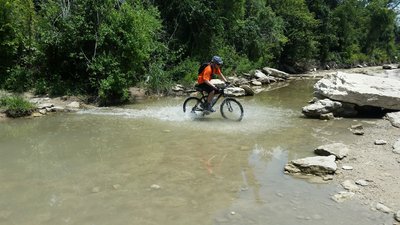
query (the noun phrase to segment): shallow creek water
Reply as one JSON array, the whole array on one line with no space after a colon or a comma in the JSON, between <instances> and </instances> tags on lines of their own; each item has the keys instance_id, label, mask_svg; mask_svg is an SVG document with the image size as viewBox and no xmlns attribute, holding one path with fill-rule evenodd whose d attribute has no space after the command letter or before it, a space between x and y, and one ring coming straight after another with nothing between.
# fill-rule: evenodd
<instances>
[{"instance_id":1,"label":"shallow creek water","mask_svg":"<svg viewBox=\"0 0 400 225\"><path fill-rule=\"evenodd\" d=\"M317 146L339 140L350 144L355 138L347 129L355 121L346 119L330 121L306 119L301 116L301 109L311 97L313 81L292 81L289 86L252 97L240 98L245 110L244 119L240 122L224 121L218 111L208 117L196 119L186 117L182 111L183 98L166 98L147 101L121 108L105 108L69 114L61 114L32 119L11 120L0 123L0 224L52 224L134 225L161 224L165 225L190 224L262 224L277 225L301 224L314 225L328 224L377 225L389 220L387 216L373 211L353 200L338 204L329 197L342 190L334 181L327 184L315 184L283 174L283 167L288 160L313 155L313 149Z\"/></svg>"}]
</instances>

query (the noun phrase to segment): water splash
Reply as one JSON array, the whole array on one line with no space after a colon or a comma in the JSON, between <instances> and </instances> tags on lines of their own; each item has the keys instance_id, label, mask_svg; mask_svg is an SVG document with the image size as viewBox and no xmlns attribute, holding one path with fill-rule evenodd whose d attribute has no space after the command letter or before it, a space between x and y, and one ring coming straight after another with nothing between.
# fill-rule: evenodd
<instances>
[{"instance_id":1,"label":"water splash","mask_svg":"<svg viewBox=\"0 0 400 225\"><path fill-rule=\"evenodd\" d=\"M290 121L298 115L291 110L273 107L263 106L252 104L244 104L244 115L243 120L239 122L226 120L222 117L217 107L216 106L217 111L216 112L206 116L200 115L195 116L184 113L180 104L158 105L152 105L141 108L116 108L110 107L91 109L77 112L80 114L87 114L107 116L118 117L130 119L147 119L162 122L172 123L175 126L189 126L195 129L211 129L216 131L220 131L234 133L251 133L287 127L292 126Z\"/></svg>"}]
</instances>

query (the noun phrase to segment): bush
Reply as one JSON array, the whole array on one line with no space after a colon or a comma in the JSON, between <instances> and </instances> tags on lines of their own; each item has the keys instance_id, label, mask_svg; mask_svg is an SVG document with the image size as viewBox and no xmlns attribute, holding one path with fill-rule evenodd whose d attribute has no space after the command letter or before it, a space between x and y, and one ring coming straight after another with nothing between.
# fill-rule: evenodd
<instances>
[{"instance_id":1,"label":"bush","mask_svg":"<svg viewBox=\"0 0 400 225\"><path fill-rule=\"evenodd\" d=\"M20 65L17 65L9 71L9 75L4 84L6 89L14 91L20 93L25 91L28 90L31 85L32 72L26 68L21 67Z\"/></svg>"},{"instance_id":2,"label":"bush","mask_svg":"<svg viewBox=\"0 0 400 225\"><path fill-rule=\"evenodd\" d=\"M197 73L201 62L188 58L179 63L179 64L173 67L171 71L169 71L171 78L175 81L181 81L183 85L188 86L192 86L195 82L197 79L198 74Z\"/></svg>"},{"instance_id":3,"label":"bush","mask_svg":"<svg viewBox=\"0 0 400 225\"><path fill-rule=\"evenodd\" d=\"M126 79L125 79L117 73L115 74L110 75L105 79L101 80L99 90L99 101L100 105L113 105L122 103L128 100L129 96L127 87L127 83Z\"/></svg>"},{"instance_id":4,"label":"bush","mask_svg":"<svg viewBox=\"0 0 400 225\"><path fill-rule=\"evenodd\" d=\"M149 90L151 92L155 93L159 95L163 93L167 93L170 89L172 86L172 80L170 74L164 70L164 66L162 62L153 62L149 67L149 74L145 82L145 84Z\"/></svg>"},{"instance_id":5,"label":"bush","mask_svg":"<svg viewBox=\"0 0 400 225\"><path fill-rule=\"evenodd\" d=\"M5 112L8 117L16 118L19 117L27 116L31 115L35 108L34 105L20 96L5 96L0 98L0 106L1 108L5 108Z\"/></svg>"}]
</instances>

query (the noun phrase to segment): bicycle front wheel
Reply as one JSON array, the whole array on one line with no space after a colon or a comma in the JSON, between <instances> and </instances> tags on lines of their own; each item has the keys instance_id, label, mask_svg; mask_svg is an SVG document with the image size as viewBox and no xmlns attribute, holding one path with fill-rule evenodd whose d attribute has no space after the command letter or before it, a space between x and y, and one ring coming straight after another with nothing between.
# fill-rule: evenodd
<instances>
[{"instance_id":1,"label":"bicycle front wheel","mask_svg":"<svg viewBox=\"0 0 400 225\"><path fill-rule=\"evenodd\" d=\"M203 109L201 107L201 101L199 98L195 97L189 97L184 101L183 108L183 112L188 115L194 116L196 115L200 115L203 113Z\"/></svg>"},{"instance_id":2,"label":"bicycle front wheel","mask_svg":"<svg viewBox=\"0 0 400 225\"><path fill-rule=\"evenodd\" d=\"M244 111L242 105L236 99L232 98L225 98L221 104L220 106L220 110L222 115L225 119L236 121L241 121L243 117L244 113Z\"/></svg>"}]
</instances>

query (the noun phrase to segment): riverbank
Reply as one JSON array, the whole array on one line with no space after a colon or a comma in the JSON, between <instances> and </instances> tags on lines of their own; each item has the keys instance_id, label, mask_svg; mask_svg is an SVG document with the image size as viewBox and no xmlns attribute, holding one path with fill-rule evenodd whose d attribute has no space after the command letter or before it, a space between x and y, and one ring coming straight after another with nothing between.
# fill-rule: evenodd
<instances>
[{"instance_id":1,"label":"riverbank","mask_svg":"<svg viewBox=\"0 0 400 225\"><path fill-rule=\"evenodd\" d=\"M362 184L353 187L357 187L352 191L356 194L352 197L359 200L363 204L370 206L371 210L375 210L386 211L378 208L380 203L385 206L391 211L386 213L395 213L400 211L400 178L399 174L400 168L400 155L393 152L393 146L396 141L400 139L400 129L393 126L388 120L382 119L372 122L354 121L355 124L363 124L364 135L354 135L354 142L349 145L350 151L347 157L338 162L338 171L334 179L339 185L343 185L345 181L356 182Z\"/></svg>"}]
</instances>

